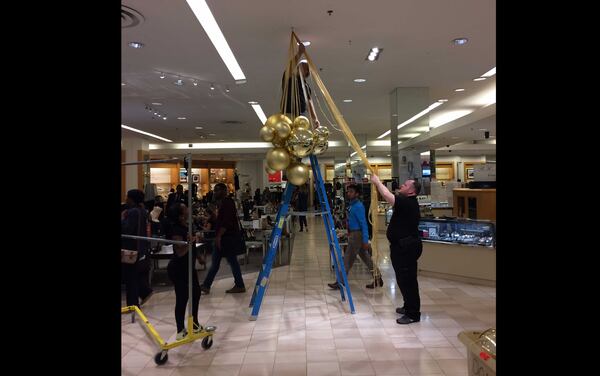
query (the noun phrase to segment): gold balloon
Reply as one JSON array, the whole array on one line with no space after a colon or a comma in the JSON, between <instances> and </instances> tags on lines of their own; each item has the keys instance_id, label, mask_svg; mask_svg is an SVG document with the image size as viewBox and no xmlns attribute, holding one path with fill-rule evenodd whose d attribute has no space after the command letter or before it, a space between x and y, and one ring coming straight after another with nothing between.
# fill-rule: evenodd
<instances>
[{"instance_id":1,"label":"gold balloon","mask_svg":"<svg viewBox=\"0 0 600 376\"><path fill-rule=\"evenodd\" d=\"M264 125L260 130L260 137L263 141L267 142L271 142L275 136L273 128L266 125Z\"/></svg>"},{"instance_id":2,"label":"gold balloon","mask_svg":"<svg viewBox=\"0 0 600 376\"><path fill-rule=\"evenodd\" d=\"M315 138L313 133L310 129L302 128L295 128L291 133L286 143L288 150L295 156L301 158L310 155L313 150L315 143Z\"/></svg>"},{"instance_id":3,"label":"gold balloon","mask_svg":"<svg viewBox=\"0 0 600 376\"><path fill-rule=\"evenodd\" d=\"M278 171L276 171L270 168L268 167L270 166L265 166L265 172L268 174L273 174Z\"/></svg>"},{"instance_id":4,"label":"gold balloon","mask_svg":"<svg viewBox=\"0 0 600 376\"><path fill-rule=\"evenodd\" d=\"M273 148L267 152L266 158L268 167L273 170L278 171L282 170L287 168L290 162L290 157L288 151L284 148Z\"/></svg>"},{"instance_id":5,"label":"gold balloon","mask_svg":"<svg viewBox=\"0 0 600 376\"><path fill-rule=\"evenodd\" d=\"M310 123L309 119L305 116L302 116L302 115L295 118L292 127L293 129L300 128L310 129Z\"/></svg>"},{"instance_id":6,"label":"gold balloon","mask_svg":"<svg viewBox=\"0 0 600 376\"><path fill-rule=\"evenodd\" d=\"M291 131L291 124L289 124L284 121L279 121L281 122L276 123L274 127L274 129L278 137L282 139L285 139L290 135Z\"/></svg>"},{"instance_id":7,"label":"gold balloon","mask_svg":"<svg viewBox=\"0 0 600 376\"><path fill-rule=\"evenodd\" d=\"M282 114L275 114L270 116L267 120L264 125L274 128L275 128L275 124L281 121L283 121L289 124L290 125L292 124L291 120L286 115Z\"/></svg>"},{"instance_id":8,"label":"gold balloon","mask_svg":"<svg viewBox=\"0 0 600 376\"><path fill-rule=\"evenodd\" d=\"M265 123L265 125L274 129L276 134L279 138L286 139L289 135L291 131L292 121L286 115L282 114L274 114L269 117Z\"/></svg>"},{"instance_id":9,"label":"gold balloon","mask_svg":"<svg viewBox=\"0 0 600 376\"><path fill-rule=\"evenodd\" d=\"M319 155L323 153L327 150L328 146L328 142L329 132L328 128L323 126L319 126L313 131L315 135L315 146L313 150L313 155Z\"/></svg>"},{"instance_id":10,"label":"gold balloon","mask_svg":"<svg viewBox=\"0 0 600 376\"><path fill-rule=\"evenodd\" d=\"M278 137L276 133L272 141L272 143L274 146L275 147L285 147L286 143L286 140Z\"/></svg>"},{"instance_id":11,"label":"gold balloon","mask_svg":"<svg viewBox=\"0 0 600 376\"><path fill-rule=\"evenodd\" d=\"M287 168L286 173L288 181L293 185L300 186L304 184L308 181L309 177L309 170L308 166L302 163L293 163Z\"/></svg>"}]
</instances>

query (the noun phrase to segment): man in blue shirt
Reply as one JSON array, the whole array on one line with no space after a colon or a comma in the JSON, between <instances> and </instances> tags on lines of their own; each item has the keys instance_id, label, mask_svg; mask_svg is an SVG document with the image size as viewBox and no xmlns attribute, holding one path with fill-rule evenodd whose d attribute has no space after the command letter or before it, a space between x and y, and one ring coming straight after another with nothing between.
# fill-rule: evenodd
<instances>
[{"instance_id":1,"label":"man in blue shirt","mask_svg":"<svg viewBox=\"0 0 600 376\"><path fill-rule=\"evenodd\" d=\"M346 197L348 201L348 245L344 257L344 264L347 276L358 254L370 271L374 270L373 262L369 252L370 248L366 215L363 203L358 199L360 195L360 187L355 184L349 184L346 189ZM327 285L333 289L338 289L340 285L336 282ZM371 289L375 287L373 282L365 287ZM378 282L378 286L382 286L384 281L380 278Z\"/></svg>"}]
</instances>

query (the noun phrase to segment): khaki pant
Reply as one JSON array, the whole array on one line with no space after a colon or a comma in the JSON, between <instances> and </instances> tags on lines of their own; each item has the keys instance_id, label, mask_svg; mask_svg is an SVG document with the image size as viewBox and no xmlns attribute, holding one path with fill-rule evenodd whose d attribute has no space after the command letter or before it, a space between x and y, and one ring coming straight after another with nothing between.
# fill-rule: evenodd
<instances>
[{"instance_id":1,"label":"khaki pant","mask_svg":"<svg viewBox=\"0 0 600 376\"><path fill-rule=\"evenodd\" d=\"M353 231L348 234L348 245L346 251L344 255L344 263L346 274L347 276L355 261L358 254L367 267L368 267L369 271L373 271L373 264L371 256L368 250L364 250L362 247L362 231ZM369 244L369 250L371 249Z\"/></svg>"}]
</instances>

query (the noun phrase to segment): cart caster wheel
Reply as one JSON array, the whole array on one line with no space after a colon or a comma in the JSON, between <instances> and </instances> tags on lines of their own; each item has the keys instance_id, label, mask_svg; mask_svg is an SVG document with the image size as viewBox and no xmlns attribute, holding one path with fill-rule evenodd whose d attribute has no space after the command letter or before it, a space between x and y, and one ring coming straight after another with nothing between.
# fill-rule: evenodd
<instances>
[{"instance_id":1,"label":"cart caster wheel","mask_svg":"<svg viewBox=\"0 0 600 376\"><path fill-rule=\"evenodd\" d=\"M168 359L168 355L167 351L163 351L159 352L155 355L154 360L157 365L162 365L166 363Z\"/></svg>"},{"instance_id":2,"label":"cart caster wheel","mask_svg":"<svg viewBox=\"0 0 600 376\"><path fill-rule=\"evenodd\" d=\"M213 343L212 336L208 336L202 339L201 345L203 349L209 349L212 345Z\"/></svg>"}]
</instances>

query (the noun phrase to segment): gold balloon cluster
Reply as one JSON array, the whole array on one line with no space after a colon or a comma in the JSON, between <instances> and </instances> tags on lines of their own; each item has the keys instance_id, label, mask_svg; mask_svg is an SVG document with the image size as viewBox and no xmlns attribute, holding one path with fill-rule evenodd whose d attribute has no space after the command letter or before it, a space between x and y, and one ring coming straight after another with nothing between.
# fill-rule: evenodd
<instances>
[{"instance_id":1,"label":"gold balloon cluster","mask_svg":"<svg viewBox=\"0 0 600 376\"><path fill-rule=\"evenodd\" d=\"M286 169L286 174L289 182L297 186L305 184L309 176L309 167L300 162L301 158L308 156L312 154L317 155L321 154L327 150L328 144L329 131L325 126L320 126L313 130L311 128L309 119L305 116L297 116L292 123L290 118L283 114L275 114L270 116L260 130L260 136L263 141L272 143L275 147L268 151L266 156L267 162L266 172L272 174L272 173Z\"/></svg>"}]
</instances>

